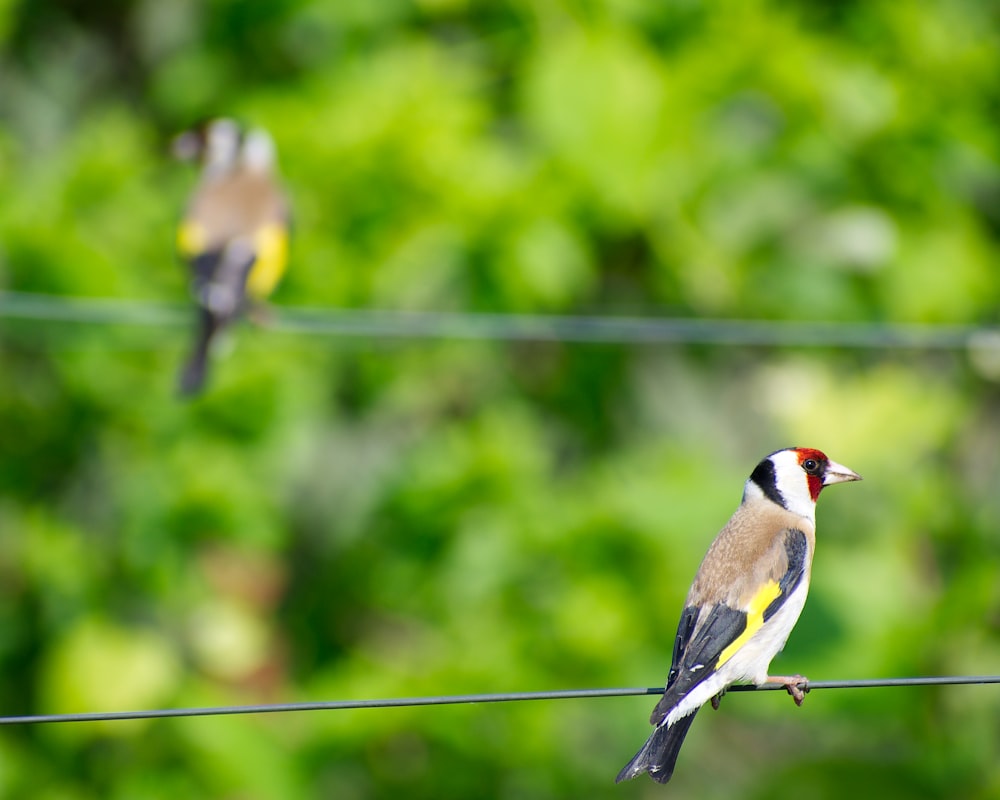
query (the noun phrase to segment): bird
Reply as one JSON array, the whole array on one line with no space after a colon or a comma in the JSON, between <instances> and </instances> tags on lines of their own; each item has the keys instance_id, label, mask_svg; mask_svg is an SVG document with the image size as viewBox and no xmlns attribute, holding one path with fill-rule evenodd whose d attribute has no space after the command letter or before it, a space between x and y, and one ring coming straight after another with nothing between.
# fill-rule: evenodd
<instances>
[{"instance_id":1,"label":"bird","mask_svg":"<svg viewBox=\"0 0 1000 800\"><path fill-rule=\"evenodd\" d=\"M288 258L290 211L288 200L277 178L275 146L270 135L261 128L246 129L231 118L215 118L174 138L173 155L182 160L198 160L201 164L200 180L188 203L177 231L177 250L190 267L192 294L199 314L193 349L180 375L179 388L182 395L189 396L200 392L205 382L210 350L220 331L255 304L261 303L271 294L284 274Z\"/></svg>"},{"instance_id":2,"label":"bird","mask_svg":"<svg viewBox=\"0 0 1000 800\"><path fill-rule=\"evenodd\" d=\"M670 781L680 749L698 710L709 700L716 709L722 694L732 683L776 684L784 686L799 706L809 685L804 676L769 676L770 661L781 651L804 606L809 586L815 542L815 506L821 490L828 485L861 480L856 472L833 461L818 449L794 447L772 452L756 465L746 482L740 505L709 547L687 595L673 645L672 660L665 689L650 718L654 730L640 750L617 775L616 784L647 772L658 784Z\"/></svg>"}]
</instances>

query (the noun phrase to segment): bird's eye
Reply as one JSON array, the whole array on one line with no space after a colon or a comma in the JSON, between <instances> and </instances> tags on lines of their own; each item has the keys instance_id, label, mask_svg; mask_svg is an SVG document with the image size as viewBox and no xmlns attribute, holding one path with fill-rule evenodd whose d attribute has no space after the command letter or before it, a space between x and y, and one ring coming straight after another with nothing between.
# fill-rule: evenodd
<instances>
[{"instance_id":1,"label":"bird's eye","mask_svg":"<svg viewBox=\"0 0 1000 800\"><path fill-rule=\"evenodd\" d=\"M819 462L815 459L809 458L802 462L803 469L808 473L814 475L818 473L820 466Z\"/></svg>"}]
</instances>

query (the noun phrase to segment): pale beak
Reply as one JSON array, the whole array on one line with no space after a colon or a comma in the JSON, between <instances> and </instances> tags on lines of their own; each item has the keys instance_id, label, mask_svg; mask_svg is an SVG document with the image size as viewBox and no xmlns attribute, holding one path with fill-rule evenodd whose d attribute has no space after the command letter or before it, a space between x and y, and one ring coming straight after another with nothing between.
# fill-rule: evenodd
<instances>
[{"instance_id":1,"label":"pale beak","mask_svg":"<svg viewBox=\"0 0 1000 800\"><path fill-rule=\"evenodd\" d=\"M198 157L203 148L202 137L193 131L187 131L174 137L171 143L171 151L174 158L183 161L188 161L193 160Z\"/></svg>"},{"instance_id":2,"label":"pale beak","mask_svg":"<svg viewBox=\"0 0 1000 800\"><path fill-rule=\"evenodd\" d=\"M832 461L827 462L827 467L823 479L823 486L844 482L859 481L862 477L847 467Z\"/></svg>"}]
</instances>

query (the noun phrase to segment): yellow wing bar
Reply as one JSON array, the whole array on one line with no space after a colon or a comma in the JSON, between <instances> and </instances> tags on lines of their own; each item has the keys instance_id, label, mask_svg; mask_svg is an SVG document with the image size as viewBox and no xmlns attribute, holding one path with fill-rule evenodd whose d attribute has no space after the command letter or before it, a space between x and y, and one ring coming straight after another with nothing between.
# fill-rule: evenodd
<instances>
[{"instance_id":1,"label":"yellow wing bar","mask_svg":"<svg viewBox=\"0 0 1000 800\"><path fill-rule=\"evenodd\" d=\"M767 608L781 593L781 587L777 582L770 580L762 587L752 599L746 611L746 626L743 632L721 652L715 668L719 668L726 662L761 628L764 622L764 613Z\"/></svg>"}]
</instances>

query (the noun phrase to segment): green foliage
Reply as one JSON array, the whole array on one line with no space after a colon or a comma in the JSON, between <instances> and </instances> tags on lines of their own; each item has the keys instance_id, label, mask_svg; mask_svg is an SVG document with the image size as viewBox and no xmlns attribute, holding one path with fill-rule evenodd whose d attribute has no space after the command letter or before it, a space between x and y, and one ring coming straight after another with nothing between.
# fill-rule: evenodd
<instances>
[{"instance_id":1,"label":"green foliage","mask_svg":"<svg viewBox=\"0 0 1000 800\"><path fill-rule=\"evenodd\" d=\"M242 325L214 361L209 392L185 404L172 391L190 332L0 319L0 714L658 684L664 680L679 607L697 563L759 456L790 443L820 447L865 475L865 483L824 495L811 601L776 668L821 679L997 671L1000 658L999 418L995 355L696 347L306 339ZM233 114L272 131L296 213L293 263L275 303L339 307L973 324L997 321L1000 153L995 115L1000 54L996 3L856 3L390 0L0 2L0 289L65 295L183 301L186 275L173 258L173 226L195 176L167 158L169 136L201 117ZM644 797L997 797L1000 696L991 688L944 688L816 692L799 711L776 693L732 696L695 725L670 789L611 780L646 736L650 698L38 727L0 730L0 797L91 798Z\"/></svg>"}]
</instances>

